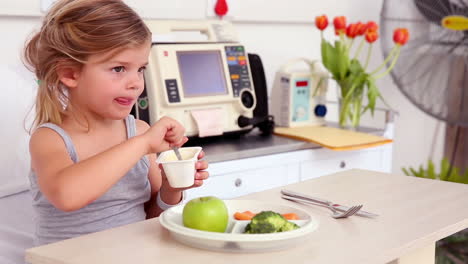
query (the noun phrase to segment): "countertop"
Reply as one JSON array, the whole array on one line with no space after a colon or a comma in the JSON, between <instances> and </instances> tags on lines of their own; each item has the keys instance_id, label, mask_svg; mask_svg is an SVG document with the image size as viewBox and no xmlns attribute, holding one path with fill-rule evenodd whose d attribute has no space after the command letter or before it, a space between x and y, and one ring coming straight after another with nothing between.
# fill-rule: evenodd
<instances>
[{"instance_id":1,"label":"countertop","mask_svg":"<svg viewBox=\"0 0 468 264\"><path fill-rule=\"evenodd\" d=\"M435 242L445 237L468 227L468 185L362 170L349 170L237 198L298 207L310 213L318 222L318 228L307 236L307 241L284 250L261 253L237 253L217 252L189 247L174 240L168 230L164 229L156 218L43 246L26 250L26 260L33 264L82 264L97 263L101 264L152 263L253 263L300 263L333 264L354 263L358 264L395 263L403 264L434 263ZM349 205L364 204L364 210L379 214L378 218L368 218L356 216L342 219L334 219L327 208L300 204L281 199L280 190L283 188Z\"/></svg>"},{"instance_id":2,"label":"countertop","mask_svg":"<svg viewBox=\"0 0 468 264\"><path fill-rule=\"evenodd\" d=\"M268 155L292 151L321 148L318 144L292 139L286 137L274 135L263 136L256 128L247 134L236 136L224 136L204 138L194 138L189 140L186 144L186 146L201 146L206 155L206 160L209 162L219 162ZM357 131L378 135L382 135L385 130L377 128L362 127ZM330 123L326 125L337 127L336 123Z\"/></svg>"}]
</instances>

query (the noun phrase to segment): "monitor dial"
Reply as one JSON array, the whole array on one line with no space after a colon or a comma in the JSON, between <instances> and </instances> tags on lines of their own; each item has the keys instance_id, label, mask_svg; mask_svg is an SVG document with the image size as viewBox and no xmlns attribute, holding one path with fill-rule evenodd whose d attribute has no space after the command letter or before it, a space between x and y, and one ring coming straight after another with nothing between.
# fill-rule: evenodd
<instances>
[{"instance_id":1,"label":"monitor dial","mask_svg":"<svg viewBox=\"0 0 468 264\"><path fill-rule=\"evenodd\" d=\"M250 110L255 108L256 104L256 100L254 94L248 89L245 89L241 90L239 98L240 98L241 106L247 110Z\"/></svg>"}]
</instances>

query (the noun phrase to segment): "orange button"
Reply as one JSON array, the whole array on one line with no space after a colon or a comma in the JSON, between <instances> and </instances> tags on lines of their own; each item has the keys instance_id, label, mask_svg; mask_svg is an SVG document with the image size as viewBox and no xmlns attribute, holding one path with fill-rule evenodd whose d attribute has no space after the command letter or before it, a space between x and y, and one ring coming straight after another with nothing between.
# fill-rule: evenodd
<instances>
[{"instance_id":1,"label":"orange button","mask_svg":"<svg viewBox=\"0 0 468 264\"><path fill-rule=\"evenodd\" d=\"M238 60L242 61L240 60L246 60L246 57L244 56L238 56Z\"/></svg>"},{"instance_id":2,"label":"orange button","mask_svg":"<svg viewBox=\"0 0 468 264\"><path fill-rule=\"evenodd\" d=\"M240 76L237 74L232 74L231 77L231 79L239 79Z\"/></svg>"},{"instance_id":3,"label":"orange button","mask_svg":"<svg viewBox=\"0 0 468 264\"><path fill-rule=\"evenodd\" d=\"M226 58L230 61L235 61L236 59L236 57L232 56L230 56Z\"/></svg>"}]
</instances>

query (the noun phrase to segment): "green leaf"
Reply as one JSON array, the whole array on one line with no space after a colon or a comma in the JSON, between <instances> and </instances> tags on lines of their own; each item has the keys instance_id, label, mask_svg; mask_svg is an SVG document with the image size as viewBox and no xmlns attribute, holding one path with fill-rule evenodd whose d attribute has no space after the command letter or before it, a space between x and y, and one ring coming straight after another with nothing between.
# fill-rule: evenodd
<instances>
[{"instance_id":1,"label":"green leaf","mask_svg":"<svg viewBox=\"0 0 468 264\"><path fill-rule=\"evenodd\" d=\"M339 80L339 74L337 64L337 53L334 47L329 43L325 40L322 40L321 46L322 60L322 61L324 65L330 72L333 76L335 80Z\"/></svg>"},{"instance_id":2,"label":"green leaf","mask_svg":"<svg viewBox=\"0 0 468 264\"><path fill-rule=\"evenodd\" d=\"M468 170L467 168L464 174L462 179L462 183L467 184L468 184Z\"/></svg>"},{"instance_id":3,"label":"green leaf","mask_svg":"<svg viewBox=\"0 0 468 264\"><path fill-rule=\"evenodd\" d=\"M354 75L358 75L365 72L362 66L358 60L357 59L353 59L350 61L349 72Z\"/></svg>"},{"instance_id":4,"label":"green leaf","mask_svg":"<svg viewBox=\"0 0 468 264\"><path fill-rule=\"evenodd\" d=\"M358 90L363 88L364 83L365 79L365 75L361 74L358 75L350 74L347 79L346 81L350 84L350 88L346 90L346 94L343 94L344 98L349 100L353 97L363 94L358 92L363 90Z\"/></svg>"},{"instance_id":5,"label":"green leaf","mask_svg":"<svg viewBox=\"0 0 468 264\"><path fill-rule=\"evenodd\" d=\"M410 172L405 168L403 166L402 171L403 171L405 175L410 176L411 176Z\"/></svg>"},{"instance_id":6,"label":"green leaf","mask_svg":"<svg viewBox=\"0 0 468 264\"><path fill-rule=\"evenodd\" d=\"M430 161L429 159L428 163L428 167L427 172L428 178L432 179L436 179L436 175L435 171L434 164L431 159Z\"/></svg>"},{"instance_id":7,"label":"green leaf","mask_svg":"<svg viewBox=\"0 0 468 264\"><path fill-rule=\"evenodd\" d=\"M419 167L419 172L418 172L420 176L421 177L425 177L425 172L421 164Z\"/></svg>"},{"instance_id":8,"label":"green leaf","mask_svg":"<svg viewBox=\"0 0 468 264\"><path fill-rule=\"evenodd\" d=\"M452 170L448 178L447 177L447 181L454 182L459 182L461 181L459 173L459 169L455 167L452 167Z\"/></svg>"},{"instance_id":9,"label":"green leaf","mask_svg":"<svg viewBox=\"0 0 468 264\"><path fill-rule=\"evenodd\" d=\"M336 40L335 43L336 56L335 57L339 79L341 80L345 78L348 72L350 62L348 52L346 45L339 40Z\"/></svg>"},{"instance_id":10,"label":"green leaf","mask_svg":"<svg viewBox=\"0 0 468 264\"><path fill-rule=\"evenodd\" d=\"M364 107L363 113L368 110L370 110L373 117L374 114L376 103L377 98L380 96L380 93L375 83L375 79L373 79L373 77L369 75L366 75L366 85L368 89L367 96L368 100L368 104L365 109Z\"/></svg>"},{"instance_id":11,"label":"green leaf","mask_svg":"<svg viewBox=\"0 0 468 264\"><path fill-rule=\"evenodd\" d=\"M409 168L413 176L420 177L419 173L414 169L410 167L411 168Z\"/></svg>"},{"instance_id":12,"label":"green leaf","mask_svg":"<svg viewBox=\"0 0 468 264\"><path fill-rule=\"evenodd\" d=\"M445 181L468 184L468 169L462 174L460 173L460 169L456 167L453 167L449 176L448 174L450 167L450 162L445 158L441 160L441 167L440 174L437 174L436 169L435 171L435 166L432 160L428 160L428 164L427 171L421 164L417 171L410 167L408 172L407 168L402 168L403 172L407 175L413 175L417 177L421 177L433 179L439 179Z\"/></svg>"},{"instance_id":13,"label":"green leaf","mask_svg":"<svg viewBox=\"0 0 468 264\"><path fill-rule=\"evenodd\" d=\"M445 158L441 160L441 168L440 177L439 175L440 180L446 181L449 175L448 174L449 169L450 165L449 161Z\"/></svg>"}]
</instances>

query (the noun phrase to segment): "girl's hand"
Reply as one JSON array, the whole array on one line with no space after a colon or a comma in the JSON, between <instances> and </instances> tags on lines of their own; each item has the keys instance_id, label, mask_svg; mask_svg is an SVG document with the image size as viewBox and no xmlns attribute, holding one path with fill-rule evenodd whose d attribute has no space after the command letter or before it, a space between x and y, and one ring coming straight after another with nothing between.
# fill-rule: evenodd
<instances>
[{"instance_id":1,"label":"girl's hand","mask_svg":"<svg viewBox=\"0 0 468 264\"><path fill-rule=\"evenodd\" d=\"M185 129L180 123L173 119L169 117L162 117L152 126L146 131L143 135L148 143L148 153L155 153L164 151L168 150L172 147L176 146L180 147L181 146L188 141L188 138L184 136Z\"/></svg>"},{"instance_id":2,"label":"girl's hand","mask_svg":"<svg viewBox=\"0 0 468 264\"><path fill-rule=\"evenodd\" d=\"M197 170L194 176L195 178L194 184L192 186L183 188L174 188L170 186L168 182L163 168L161 164L159 164L159 168L161 169L161 174L163 178L162 188L163 188L168 191L182 191L188 189L195 188L201 186L205 180L209 177L209 172L205 171L208 167L208 162L204 160L200 160L205 156L205 154L202 150L197 158L198 158L198 160L195 164L196 170Z\"/></svg>"}]
</instances>

